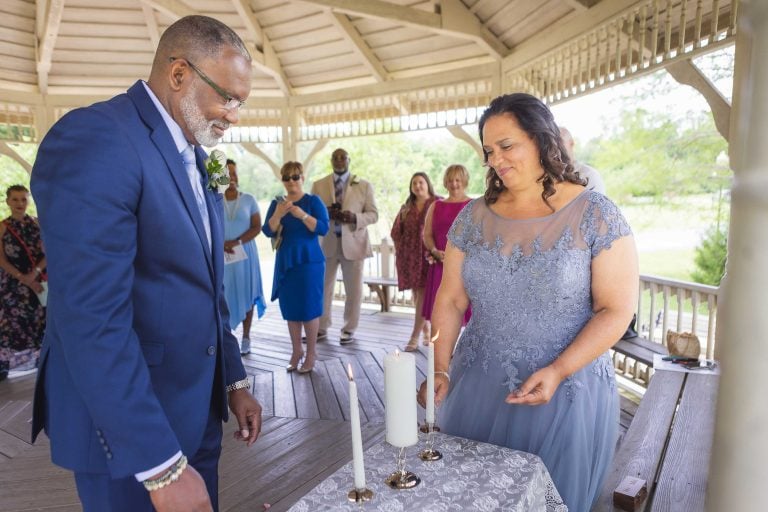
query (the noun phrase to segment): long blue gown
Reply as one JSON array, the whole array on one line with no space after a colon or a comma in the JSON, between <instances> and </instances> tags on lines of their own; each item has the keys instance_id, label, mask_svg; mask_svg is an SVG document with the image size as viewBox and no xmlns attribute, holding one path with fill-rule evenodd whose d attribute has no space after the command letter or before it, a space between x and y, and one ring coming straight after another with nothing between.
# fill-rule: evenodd
<instances>
[{"instance_id":1,"label":"long blue gown","mask_svg":"<svg viewBox=\"0 0 768 512\"><path fill-rule=\"evenodd\" d=\"M482 198L474 200L459 214L449 233L449 239L465 256L462 277L472 305L473 315L459 341L450 367L451 389L439 411L438 422L444 432L537 454L542 458L569 510L576 512L589 511L600 490L613 456L618 430L619 406L612 361L606 353L563 381L548 404L535 406L509 405L504 402L506 395L517 388L534 372L550 364L572 341L592 316L591 279L591 260L614 241L632 232L617 206L597 192L584 191L567 205L553 214L540 218L521 220L506 219L491 211Z\"/></svg>"},{"instance_id":2,"label":"long blue gown","mask_svg":"<svg viewBox=\"0 0 768 512\"><path fill-rule=\"evenodd\" d=\"M224 265L224 285L225 297L230 314L230 322L233 329L244 320L247 312L255 306L257 317L261 318L265 312L266 306L263 290L258 254L254 239L242 244L248 259ZM240 193L239 198L233 201L225 200L224 210L225 240L234 240L250 228L252 215L260 213L258 205L254 197L246 193Z\"/></svg>"}]
</instances>

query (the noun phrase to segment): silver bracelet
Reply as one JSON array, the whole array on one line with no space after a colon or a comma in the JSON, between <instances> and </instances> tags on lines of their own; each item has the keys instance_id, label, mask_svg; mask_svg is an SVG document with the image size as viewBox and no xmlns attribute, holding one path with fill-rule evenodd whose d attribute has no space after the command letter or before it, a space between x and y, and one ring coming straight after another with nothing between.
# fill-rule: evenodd
<instances>
[{"instance_id":1,"label":"silver bracelet","mask_svg":"<svg viewBox=\"0 0 768 512\"><path fill-rule=\"evenodd\" d=\"M448 372L444 371L434 371L435 375L440 374L444 375L448 380L450 383L450 376Z\"/></svg>"},{"instance_id":2,"label":"silver bracelet","mask_svg":"<svg viewBox=\"0 0 768 512\"><path fill-rule=\"evenodd\" d=\"M307 214L306 212L303 217L300 219L302 222L306 220L309 216L308 212Z\"/></svg>"},{"instance_id":3,"label":"silver bracelet","mask_svg":"<svg viewBox=\"0 0 768 512\"><path fill-rule=\"evenodd\" d=\"M249 377L235 382L227 386L226 387L226 391L229 392L235 391L241 389L250 389L251 386Z\"/></svg>"}]
</instances>

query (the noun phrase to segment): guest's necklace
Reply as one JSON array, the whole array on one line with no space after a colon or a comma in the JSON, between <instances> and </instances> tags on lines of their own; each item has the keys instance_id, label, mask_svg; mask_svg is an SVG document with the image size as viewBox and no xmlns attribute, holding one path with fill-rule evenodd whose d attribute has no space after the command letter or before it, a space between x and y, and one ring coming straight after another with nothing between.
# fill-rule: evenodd
<instances>
[{"instance_id":1,"label":"guest's necklace","mask_svg":"<svg viewBox=\"0 0 768 512\"><path fill-rule=\"evenodd\" d=\"M230 204L234 201L228 200L225 201L225 208L227 217L229 221L234 221L238 210L239 204L241 197L241 193L238 192L235 200L233 205L231 207Z\"/></svg>"}]
</instances>

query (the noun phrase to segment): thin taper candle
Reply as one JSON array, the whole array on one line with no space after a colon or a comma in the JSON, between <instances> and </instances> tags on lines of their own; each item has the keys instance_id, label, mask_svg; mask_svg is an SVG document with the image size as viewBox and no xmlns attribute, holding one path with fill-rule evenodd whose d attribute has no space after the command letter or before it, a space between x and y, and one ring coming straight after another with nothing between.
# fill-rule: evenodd
<instances>
[{"instance_id":1,"label":"thin taper candle","mask_svg":"<svg viewBox=\"0 0 768 512\"><path fill-rule=\"evenodd\" d=\"M348 364L349 386L350 410L350 419L352 442L353 462L354 485L356 490L362 490L366 487L364 463L358 399L357 387L354 381L352 371L351 364Z\"/></svg>"},{"instance_id":2,"label":"thin taper candle","mask_svg":"<svg viewBox=\"0 0 768 512\"><path fill-rule=\"evenodd\" d=\"M434 388L435 368L434 363L435 351L434 341L430 341L428 346L427 369L426 409L425 417L427 425L433 425L435 421L434 396L435 389Z\"/></svg>"}]
</instances>

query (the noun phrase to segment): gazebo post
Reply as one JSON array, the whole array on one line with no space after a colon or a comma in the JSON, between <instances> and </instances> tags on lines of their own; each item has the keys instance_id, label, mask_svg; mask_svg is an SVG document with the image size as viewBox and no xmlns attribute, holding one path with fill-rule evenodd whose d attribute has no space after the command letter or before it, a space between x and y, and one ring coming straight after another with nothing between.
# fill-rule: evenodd
<instances>
[{"instance_id":1,"label":"gazebo post","mask_svg":"<svg viewBox=\"0 0 768 512\"><path fill-rule=\"evenodd\" d=\"M768 52L768 3L763 0L742 0L739 5L739 12L734 79L734 95L731 124L730 160L734 171L734 184L732 192L727 275L721 286L718 314L718 346L722 367L710 478L707 493L707 511L731 510L748 511L764 510L765 505L760 498L760 490L765 483L765 462L768 458L768 379L768 358L764 352L768 330L768 317L765 313L766 291L768 287L768 238L765 227L768 214L768 68L765 57Z\"/></svg>"}]
</instances>

